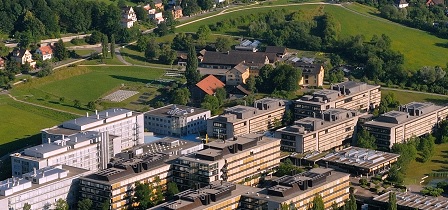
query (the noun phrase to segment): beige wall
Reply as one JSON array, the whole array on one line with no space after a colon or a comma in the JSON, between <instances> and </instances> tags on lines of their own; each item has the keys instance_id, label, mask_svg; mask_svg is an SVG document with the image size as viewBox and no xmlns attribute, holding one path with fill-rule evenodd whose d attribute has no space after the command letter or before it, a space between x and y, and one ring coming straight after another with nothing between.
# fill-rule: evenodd
<instances>
[{"instance_id":1,"label":"beige wall","mask_svg":"<svg viewBox=\"0 0 448 210\"><path fill-rule=\"evenodd\" d=\"M309 77L306 77L306 75L303 75L302 76L298 83L301 86L310 86L319 87L323 86L324 75L324 71L325 72L323 67L321 67L321 69L318 74L312 75L307 75ZM306 84L306 79L309 82L307 83Z\"/></svg>"}]
</instances>

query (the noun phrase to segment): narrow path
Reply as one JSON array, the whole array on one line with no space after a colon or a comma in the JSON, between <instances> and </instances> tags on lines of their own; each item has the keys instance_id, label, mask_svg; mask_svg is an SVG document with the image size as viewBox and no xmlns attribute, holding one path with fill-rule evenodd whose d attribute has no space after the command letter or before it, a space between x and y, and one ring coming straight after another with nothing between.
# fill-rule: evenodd
<instances>
[{"instance_id":1,"label":"narrow path","mask_svg":"<svg viewBox=\"0 0 448 210\"><path fill-rule=\"evenodd\" d=\"M386 90L391 90L395 91L411 93L424 94L435 96L448 97L448 95L433 93L417 91L401 89L394 88L382 87L380 88Z\"/></svg>"},{"instance_id":2,"label":"narrow path","mask_svg":"<svg viewBox=\"0 0 448 210\"><path fill-rule=\"evenodd\" d=\"M156 66L146 65L134 65L130 64L133 66L142 67L158 69L167 70L177 70L176 68L172 68ZM92 66L100 66L98 67L107 66L105 67L110 66L123 66L121 67L130 66L128 65L124 65L126 64L121 65L117 64L99 64L97 65L80 65L78 66L83 66L87 67Z\"/></svg>"},{"instance_id":3,"label":"narrow path","mask_svg":"<svg viewBox=\"0 0 448 210\"><path fill-rule=\"evenodd\" d=\"M78 116L83 116L81 115L80 114L67 111L54 108L45 106L43 105L33 103L25 101L18 99L10 94L6 94L15 101L23 103L34 106L48 109L55 111L66 113Z\"/></svg>"},{"instance_id":4,"label":"narrow path","mask_svg":"<svg viewBox=\"0 0 448 210\"><path fill-rule=\"evenodd\" d=\"M132 65L132 64L126 61L123 57L120 51L121 48L116 48L115 51L115 55L119 61L126 65Z\"/></svg>"}]
</instances>

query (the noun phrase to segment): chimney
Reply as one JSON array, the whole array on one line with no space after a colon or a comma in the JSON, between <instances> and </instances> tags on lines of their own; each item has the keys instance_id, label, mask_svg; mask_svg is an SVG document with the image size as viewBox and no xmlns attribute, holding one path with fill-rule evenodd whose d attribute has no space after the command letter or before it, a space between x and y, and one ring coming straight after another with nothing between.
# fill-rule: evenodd
<instances>
[{"instance_id":1,"label":"chimney","mask_svg":"<svg viewBox=\"0 0 448 210\"><path fill-rule=\"evenodd\" d=\"M99 119L99 115L97 113L96 118Z\"/></svg>"},{"instance_id":2,"label":"chimney","mask_svg":"<svg viewBox=\"0 0 448 210\"><path fill-rule=\"evenodd\" d=\"M65 139L65 135L63 133L62 135L62 140L64 140Z\"/></svg>"},{"instance_id":3,"label":"chimney","mask_svg":"<svg viewBox=\"0 0 448 210\"><path fill-rule=\"evenodd\" d=\"M345 85L342 86L342 91L343 93L341 94L346 95L346 92Z\"/></svg>"},{"instance_id":4,"label":"chimney","mask_svg":"<svg viewBox=\"0 0 448 210\"><path fill-rule=\"evenodd\" d=\"M48 144L52 143L51 142L51 138L48 138L47 141Z\"/></svg>"},{"instance_id":5,"label":"chimney","mask_svg":"<svg viewBox=\"0 0 448 210\"><path fill-rule=\"evenodd\" d=\"M87 111L86 113L86 117L89 117L89 113Z\"/></svg>"},{"instance_id":6,"label":"chimney","mask_svg":"<svg viewBox=\"0 0 448 210\"><path fill-rule=\"evenodd\" d=\"M75 142L77 142L77 137L75 137Z\"/></svg>"},{"instance_id":7,"label":"chimney","mask_svg":"<svg viewBox=\"0 0 448 210\"><path fill-rule=\"evenodd\" d=\"M33 167L33 176L36 176L36 169L37 168Z\"/></svg>"},{"instance_id":8,"label":"chimney","mask_svg":"<svg viewBox=\"0 0 448 210\"><path fill-rule=\"evenodd\" d=\"M98 115L98 111L96 109L95 111L95 115Z\"/></svg>"},{"instance_id":9,"label":"chimney","mask_svg":"<svg viewBox=\"0 0 448 210\"><path fill-rule=\"evenodd\" d=\"M105 116L108 117L108 112L106 112Z\"/></svg>"},{"instance_id":10,"label":"chimney","mask_svg":"<svg viewBox=\"0 0 448 210\"><path fill-rule=\"evenodd\" d=\"M74 119L74 123L76 124L76 119Z\"/></svg>"}]
</instances>

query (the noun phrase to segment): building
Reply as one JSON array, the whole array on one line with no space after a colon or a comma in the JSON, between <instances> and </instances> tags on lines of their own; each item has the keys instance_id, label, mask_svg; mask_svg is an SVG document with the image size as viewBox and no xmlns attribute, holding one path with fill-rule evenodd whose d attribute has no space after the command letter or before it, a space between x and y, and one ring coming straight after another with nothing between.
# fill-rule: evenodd
<instances>
[{"instance_id":1,"label":"building","mask_svg":"<svg viewBox=\"0 0 448 210\"><path fill-rule=\"evenodd\" d=\"M328 154L317 162L319 165L333 168L337 170L357 175L373 176L378 173L388 171L393 163L397 162L400 155L392 153L372 150L363 148L355 147L349 147L339 151Z\"/></svg>"},{"instance_id":2,"label":"building","mask_svg":"<svg viewBox=\"0 0 448 210\"><path fill-rule=\"evenodd\" d=\"M425 196L418 194L406 192L395 192L396 196L396 201L398 209L406 209L429 210L443 210L448 209L448 199L444 196L435 197L429 196ZM376 197L372 200L382 209L387 208L389 201L389 195L390 191Z\"/></svg>"},{"instance_id":3,"label":"building","mask_svg":"<svg viewBox=\"0 0 448 210\"><path fill-rule=\"evenodd\" d=\"M193 88L191 92L193 100L194 99L200 101L206 96L204 95L214 95L217 89L226 87L224 86L226 85L214 76L213 75L209 75L197 83Z\"/></svg>"},{"instance_id":4,"label":"building","mask_svg":"<svg viewBox=\"0 0 448 210\"><path fill-rule=\"evenodd\" d=\"M204 145L204 149L193 154L177 158L173 164L173 180L181 190L192 189L197 189L208 185L214 181L220 180L237 183L242 183L248 185L253 185L258 183L260 174L266 173L270 170L278 166L280 162L280 140L273 138L264 136L261 134L248 134L243 136L235 137L234 140L222 141L215 141Z\"/></svg>"},{"instance_id":5,"label":"building","mask_svg":"<svg viewBox=\"0 0 448 210\"><path fill-rule=\"evenodd\" d=\"M210 118L211 114L210 110L180 105L171 104L166 106L149 111L144 114L145 121L144 124L147 130L158 134L174 136L185 136L191 134L198 134L207 130L207 119Z\"/></svg>"},{"instance_id":6,"label":"building","mask_svg":"<svg viewBox=\"0 0 448 210\"><path fill-rule=\"evenodd\" d=\"M32 54L26 49L16 49L12 51L12 53L11 60L22 65L25 65L27 62L33 69L36 64L36 63L32 58Z\"/></svg>"},{"instance_id":7,"label":"building","mask_svg":"<svg viewBox=\"0 0 448 210\"><path fill-rule=\"evenodd\" d=\"M398 111L391 111L381 115L373 121L364 122L363 127L374 136L375 136L378 147L384 147L391 148L396 143L401 143L413 137L418 137L423 135L432 133L438 124L442 121L447 119L448 107L444 106L438 106L431 103L415 102L410 103L399 107Z\"/></svg>"},{"instance_id":8,"label":"building","mask_svg":"<svg viewBox=\"0 0 448 210\"><path fill-rule=\"evenodd\" d=\"M164 8L163 1L161 0L155 0L153 1L154 3L155 8L161 11L165 9Z\"/></svg>"},{"instance_id":9,"label":"building","mask_svg":"<svg viewBox=\"0 0 448 210\"><path fill-rule=\"evenodd\" d=\"M159 24L164 21L165 21L163 17L163 16L162 12L157 12L156 9L149 9L148 11L148 15L149 19L154 21L158 24Z\"/></svg>"},{"instance_id":10,"label":"building","mask_svg":"<svg viewBox=\"0 0 448 210\"><path fill-rule=\"evenodd\" d=\"M114 139L114 151L127 149L144 142L144 115L141 113L131 111L126 109L116 108L100 111L102 112L95 111L95 114L91 115L87 112L86 116L64 122L61 125L48 128L42 130L42 143L54 142L55 140L59 140L70 136L80 132L93 131L100 132L100 133L104 132Z\"/></svg>"},{"instance_id":11,"label":"building","mask_svg":"<svg viewBox=\"0 0 448 210\"><path fill-rule=\"evenodd\" d=\"M66 200L70 208L75 208L76 204L76 197L78 189L77 185L79 177L87 174L88 170L78 168L64 165L58 165L40 169L23 175L19 178L10 178L0 182L0 206L4 209L14 210L17 209L23 209L25 203L31 204L31 209L52 209L57 200L60 199Z\"/></svg>"},{"instance_id":12,"label":"building","mask_svg":"<svg viewBox=\"0 0 448 210\"><path fill-rule=\"evenodd\" d=\"M295 118L298 119L309 117L320 114L320 112L331 108L339 108L353 110L367 111L373 109L379 105L381 98L381 90L379 85L369 85L365 83L361 83L352 81L349 81L333 85L332 85L330 89L320 90L315 92L311 95L306 95L295 101L294 100L295 112Z\"/></svg>"},{"instance_id":13,"label":"building","mask_svg":"<svg viewBox=\"0 0 448 210\"><path fill-rule=\"evenodd\" d=\"M159 205L149 210L200 210L209 210L222 209L231 210L236 209L240 210L269 209L281 209L281 206L286 204L299 210L307 210L316 195L321 195L324 202L325 209L329 209L334 202L341 207L349 196L349 174L333 171L332 169L316 168L309 171L293 176L285 176L272 180L272 186L264 189L240 185L223 181L216 181L202 188L196 190L190 189L182 192L176 195L174 200Z\"/></svg>"},{"instance_id":14,"label":"building","mask_svg":"<svg viewBox=\"0 0 448 210\"><path fill-rule=\"evenodd\" d=\"M293 66L302 70L302 77L298 83L301 86L305 86L305 87L309 86L314 87L322 87L323 85L325 71L322 64L309 64L301 62L297 62L293 64Z\"/></svg>"},{"instance_id":15,"label":"building","mask_svg":"<svg viewBox=\"0 0 448 210\"><path fill-rule=\"evenodd\" d=\"M243 51L247 51L256 52L258 51L258 47L261 43L260 41L256 40L253 41L253 42L249 40L242 40L239 45L237 45L235 46L235 50Z\"/></svg>"},{"instance_id":16,"label":"building","mask_svg":"<svg viewBox=\"0 0 448 210\"><path fill-rule=\"evenodd\" d=\"M246 84L246 80L248 79L250 75L250 71L248 66L244 65L244 63L240 63L225 73L226 79L226 85L231 86L235 86L243 84Z\"/></svg>"},{"instance_id":17,"label":"building","mask_svg":"<svg viewBox=\"0 0 448 210\"><path fill-rule=\"evenodd\" d=\"M135 22L137 21L137 17L135 12L134 11L132 7L124 7L122 8L122 12L121 23L122 27L129 28L133 27Z\"/></svg>"},{"instance_id":18,"label":"building","mask_svg":"<svg viewBox=\"0 0 448 210\"><path fill-rule=\"evenodd\" d=\"M293 125L278 129L275 133L276 138L281 138L281 149L284 151L303 153L317 151L326 151L331 149L340 148L348 144L352 141L352 137L356 137L357 131L357 123L359 116L364 115L358 111L354 111L342 109L328 109L321 114L316 118L309 117L298 120Z\"/></svg>"},{"instance_id":19,"label":"building","mask_svg":"<svg viewBox=\"0 0 448 210\"><path fill-rule=\"evenodd\" d=\"M172 10L172 12L174 19L178 19L182 17L183 17L183 11L181 7L179 6L174 6Z\"/></svg>"},{"instance_id":20,"label":"building","mask_svg":"<svg viewBox=\"0 0 448 210\"><path fill-rule=\"evenodd\" d=\"M46 45L48 46L42 46L36 50L36 54L38 54L41 60L46 61L44 60L49 60L53 58L53 47L50 45Z\"/></svg>"},{"instance_id":21,"label":"building","mask_svg":"<svg viewBox=\"0 0 448 210\"><path fill-rule=\"evenodd\" d=\"M274 53L278 56L277 57L283 58L287 53L287 49L286 47L276 46L267 46L265 50L266 53Z\"/></svg>"},{"instance_id":22,"label":"building","mask_svg":"<svg viewBox=\"0 0 448 210\"><path fill-rule=\"evenodd\" d=\"M284 114L287 109L289 102L281 99L267 98L256 100L253 107L239 105L225 109L223 114L209 118L207 121L207 132L208 136L223 139L230 139L236 136L263 131L266 131L275 127L280 127Z\"/></svg>"},{"instance_id":23,"label":"building","mask_svg":"<svg viewBox=\"0 0 448 210\"><path fill-rule=\"evenodd\" d=\"M445 4L445 1L443 0L426 0L426 4L427 6L440 5L440 4L443 5Z\"/></svg>"},{"instance_id":24,"label":"building","mask_svg":"<svg viewBox=\"0 0 448 210\"><path fill-rule=\"evenodd\" d=\"M222 52L206 51L199 65L199 66L203 68L222 69L230 69L243 62L247 66L252 70L257 70L261 68L267 64L273 63L277 61L277 57L275 53L256 52L248 51L242 51L232 50L227 52ZM258 75L258 71L253 73Z\"/></svg>"},{"instance_id":25,"label":"building","mask_svg":"<svg viewBox=\"0 0 448 210\"><path fill-rule=\"evenodd\" d=\"M19 153L11 154L12 172L12 176L20 176L33 170L33 168L40 169L50 166L59 165L67 165L92 171L96 171L100 169L106 168L108 162L111 157L113 157L114 152L110 150L111 147L109 143L109 136L95 131L89 131L80 133L52 142L28 148ZM115 151L115 152L116 154L122 150Z\"/></svg>"},{"instance_id":26,"label":"building","mask_svg":"<svg viewBox=\"0 0 448 210\"><path fill-rule=\"evenodd\" d=\"M396 3L397 7L401 9L401 8L405 8L409 6L409 3L405 0L396 0Z\"/></svg>"},{"instance_id":27,"label":"building","mask_svg":"<svg viewBox=\"0 0 448 210\"><path fill-rule=\"evenodd\" d=\"M95 207L99 207L109 199L111 206L111 210L127 209L131 204L131 199L133 195L136 182L158 184L162 185L162 189L165 189L165 185L171 178L171 161L181 155L186 155L197 151L203 148L203 144L201 143L167 137L157 141L147 144L134 147L116 155L116 157L112 159L107 168L85 176L81 178L79 184L80 186L79 199L88 198L92 200ZM160 183L156 183L156 180L160 180Z\"/></svg>"},{"instance_id":28,"label":"building","mask_svg":"<svg viewBox=\"0 0 448 210\"><path fill-rule=\"evenodd\" d=\"M6 65L6 59L1 57L0 58L0 69L4 69Z\"/></svg>"}]
</instances>

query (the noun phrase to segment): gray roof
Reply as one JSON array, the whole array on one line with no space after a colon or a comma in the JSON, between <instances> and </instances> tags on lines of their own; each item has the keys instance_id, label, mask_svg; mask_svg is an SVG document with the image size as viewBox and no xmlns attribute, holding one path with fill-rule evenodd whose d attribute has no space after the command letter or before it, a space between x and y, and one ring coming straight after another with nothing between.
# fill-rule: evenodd
<instances>
[{"instance_id":1,"label":"gray roof","mask_svg":"<svg viewBox=\"0 0 448 210\"><path fill-rule=\"evenodd\" d=\"M76 119L67 121L62 123L62 127L73 125L81 126L86 125L97 122L103 121L106 119L110 118L127 113L132 111L126 109L118 108L112 108L114 109L110 109L99 112L98 113L97 115L95 114L88 116L81 117Z\"/></svg>"},{"instance_id":2,"label":"gray roof","mask_svg":"<svg viewBox=\"0 0 448 210\"><path fill-rule=\"evenodd\" d=\"M410 209L431 210L446 210L448 207L448 200L446 197L442 196L439 197L425 196L413 193L405 192L396 192L396 202L398 206L407 207ZM389 202L389 192L388 192L374 198L373 200L386 204Z\"/></svg>"},{"instance_id":3,"label":"gray roof","mask_svg":"<svg viewBox=\"0 0 448 210\"><path fill-rule=\"evenodd\" d=\"M232 51L221 53L223 52L206 51L202 61L201 63L208 64L213 64L228 65L235 66L241 63L242 62L246 63L247 65L258 64L263 64L264 66L266 58L270 60L269 56L273 56L269 54L262 52L243 51L239 51L231 50Z\"/></svg>"},{"instance_id":4,"label":"gray roof","mask_svg":"<svg viewBox=\"0 0 448 210\"><path fill-rule=\"evenodd\" d=\"M276 46L267 46L265 50L266 53L272 53L281 54L285 54L286 52L286 47Z\"/></svg>"},{"instance_id":5,"label":"gray roof","mask_svg":"<svg viewBox=\"0 0 448 210\"><path fill-rule=\"evenodd\" d=\"M210 110L199 108L187 106L174 104L169 105L151 110L145 113L146 116L170 117L175 116L182 116L187 117L196 115L201 113L210 112Z\"/></svg>"}]
</instances>

